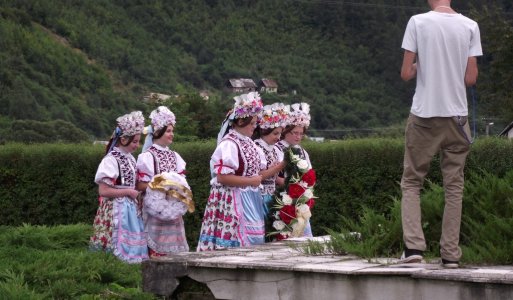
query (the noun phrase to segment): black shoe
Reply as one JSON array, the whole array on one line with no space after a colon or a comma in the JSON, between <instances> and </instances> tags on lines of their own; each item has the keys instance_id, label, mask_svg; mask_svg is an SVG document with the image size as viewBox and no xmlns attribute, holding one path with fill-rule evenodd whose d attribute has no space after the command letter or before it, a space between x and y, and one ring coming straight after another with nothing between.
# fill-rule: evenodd
<instances>
[{"instance_id":1,"label":"black shoe","mask_svg":"<svg viewBox=\"0 0 513 300\"><path fill-rule=\"evenodd\" d=\"M452 261L446 260L442 258L442 266L449 269L454 269L459 268L459 262L457 261Z\"/></svg>"},{"instance_id":2,"label":"black shoe","mask_svg":"<svg viewBox=\"0 0 513 300\"><path fill-rule=\"evenodd\" d=\"M418 250L414 249L408 249L406 248L401 257L399 261L399 263L421 263L423 259L423 251Z\"/></svg>"}]
</instances>

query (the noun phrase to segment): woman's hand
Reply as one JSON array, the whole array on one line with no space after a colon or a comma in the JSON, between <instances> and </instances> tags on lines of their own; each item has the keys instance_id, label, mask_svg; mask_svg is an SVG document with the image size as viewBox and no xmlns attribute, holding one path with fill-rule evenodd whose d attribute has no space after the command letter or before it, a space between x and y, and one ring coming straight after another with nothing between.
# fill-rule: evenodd
<instances>
[{"instance_id":1,"label":"woman's hand","mask_svg":"<svg viewBox=\"0 0 513 300\"><path fill-rule=\"evenodd\" d=\"M127 194L126 196L131 198L135 200L138 196L140 192L134 189L127 189L126 192L127 190Z\"/></svg>"},{"instance_id":2,"label":"woman's hand","mask_svg":"<svg viewBox=\"0 0 513 300\"><path fill-rule=\"evenodd\" d=\"M253 176L248 178L249 180L249 185L256 187L260 185L262 181L262 176L260 175L255 175L257 176Z\"/></svg>"}]
</instances>

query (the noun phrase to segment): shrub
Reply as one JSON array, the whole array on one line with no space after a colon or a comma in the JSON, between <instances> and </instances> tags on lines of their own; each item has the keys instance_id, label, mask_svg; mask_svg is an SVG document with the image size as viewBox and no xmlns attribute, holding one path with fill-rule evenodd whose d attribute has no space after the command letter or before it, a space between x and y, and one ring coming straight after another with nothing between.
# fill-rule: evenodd
<instances>
[{"instance_id":1,"label":"shrub","mask_svg":"<svg viewBox=\"0 0 513 300\"><path fill-rule=\"evenodd\" d=\"M97 207L97 187L93 180L98 165L104 154L104 146L85 144L36 144L32 145L8 144L0 147L0 225L19 225L23 223L54 225L59 224L92 223ZM352 220L358 220L366 207L385 217L389 217L394 199L400 196L399 182L402 175L403 143L401 139L369 138L321 143L305 142L304 146L309 153L318 178L314 193L319 197L313 210L312 224L314 235L326 234L326 228L336 229L344 224L343 217ZM193 141L173 144L172 148L180 154L187 163L187 179L192 190L197 209L195 213L185 215L186 233L192 250L196 245L204 209L210 188L209 159L215 148L215 141ZM467 162L466 173L486 171L500 177L504 176L513 164L513 152L512 141L491 138L478 140L471 151ZM439 160L435 159L427 178L433 184L441 184Z\"/></svg>"}]
</instances>

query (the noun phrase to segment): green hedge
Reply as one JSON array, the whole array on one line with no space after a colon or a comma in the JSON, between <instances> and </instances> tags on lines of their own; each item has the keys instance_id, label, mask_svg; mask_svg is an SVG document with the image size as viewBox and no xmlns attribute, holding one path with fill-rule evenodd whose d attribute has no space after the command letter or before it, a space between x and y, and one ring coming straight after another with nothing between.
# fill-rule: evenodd
<instances>
[{"instance_id":1,"label":"green hedge","mask_svg":"<svg viewBox=\"0 0 513 300\"><path fill-rule=\"evenodd\" d=\"M84 145L46 144L32 145L8 144L0 147L0 225L19 225L23 223L53 225L59 224L92 223L97 207L97 188L93 181L96 169L103 155L103 146ZM357 139L323 143L304 143L319 178L314 192L318 197L311 222L316 235L325 234L325 228L336 228L340 223L340 215L356 218L361 214L364 205L385 213L392 202L392 198L400 195L399 182L402 174L403 139ZM187 214L185 218L187 235L191 247L195 247L202 216L209 190L209 159L215 147L214 141L178 143L172 147L187 161L187 178L193 192L197 209L194 214ZM513 165L513 144L510 140L490 138L478 140L474 145L467 161L467 170L486 171L502 177ZM428 176L429 181L441 183L439 161L435 160Z\"/></svg>"}]
</instances>

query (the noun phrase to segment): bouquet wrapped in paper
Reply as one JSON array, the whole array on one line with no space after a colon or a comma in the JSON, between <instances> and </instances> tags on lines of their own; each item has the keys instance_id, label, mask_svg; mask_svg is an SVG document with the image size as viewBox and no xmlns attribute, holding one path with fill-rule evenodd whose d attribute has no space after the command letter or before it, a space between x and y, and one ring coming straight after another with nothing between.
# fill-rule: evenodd
<instances>
[{"instance_id":1,"label":"bouquet wrapped in paper","mask_svg":"<svg viewBox=\"0 0 513 300\"><path fill-rule=\"evenodd\" d=\"M144 212L152 216L164 221L176 219L180 216L184 215L187 211L192 213L195 209L190 188L185 178L177 173L173 172L164 172L153 177L146 190L143 205Z\"/></svg>"}]
</instances>

